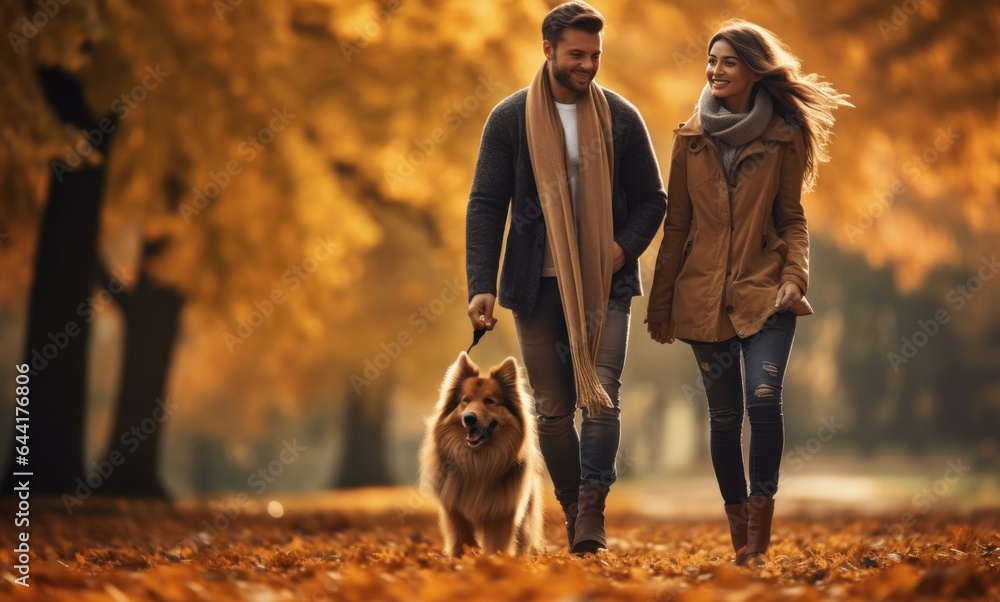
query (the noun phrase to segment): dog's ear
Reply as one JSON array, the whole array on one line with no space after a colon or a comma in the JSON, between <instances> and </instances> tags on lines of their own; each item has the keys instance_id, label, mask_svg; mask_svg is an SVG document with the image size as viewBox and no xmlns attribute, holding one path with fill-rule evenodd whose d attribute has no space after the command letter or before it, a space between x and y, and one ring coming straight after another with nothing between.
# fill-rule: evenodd
<instances>
[{"instance_id":1,"label":"dog's ear","mask_svg":"<svg viewBox=\"0 0 1000 602\"><path fill-rule=\"evenodd\" d=\"M457 404L461 388L466 379L470 377L476 377L480 375L480 369L463 350L447 372L442 385L441 407L442 415L450 413Z\"/></svg>"},{"instance_id":2,"label":"dog's ear","mask_svg":"<svg viewBox=\"0 0 1000 602\"><path fill-rule=\"evenodd\" d=\"M491 368L489 373L490 377L501 383L504 388L508 390L509 394L512 399L517 397L519 375L516 360L512 357L508 357L500 364Z\"/></svg>"},{"instance_id":3,"label":"dog's ear","mask_svg":"<svg viewBox=\"0 0 1000 602\"><path fill-rule=\"evenodd\" d=\"M480 370L478 366L473 362L465 351L461 351L456 361L453 365L451 371L453 380L460 381L468 377L479 376Z\"/></svg>"}]
</instances>

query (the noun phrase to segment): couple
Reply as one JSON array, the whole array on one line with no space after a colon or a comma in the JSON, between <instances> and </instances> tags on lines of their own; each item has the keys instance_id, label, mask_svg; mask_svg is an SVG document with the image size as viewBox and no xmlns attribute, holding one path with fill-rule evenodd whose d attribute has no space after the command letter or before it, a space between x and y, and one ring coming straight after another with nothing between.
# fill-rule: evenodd
<instances>
[{"instance_id":1,"label":"couple","mask_svg":"<svg viewBox=\"0 0 1000 602\"><path fill-rule=\"evenodd\" d=\"M737 563L760 564L767 548L783 443L781 389L797 316L813 313L806 299L809 239L799 195L812 186L830 134L833 108L846 102L830 86L800 72L797 58L769 31L738 19L724 23L709 42L705 85L693 116L675 132L668 187L669 207L647 129L637 109L621 96L594 83L601 62L603 15L584 2L568 2L553 9L542 23L544 61L528 87L497 104L486 121L467 213L467 272L470 297L469 316L476 329L493 329L499 261L508 208L512 208L498 301L513 311L522 358L534 396L540 447L565 516L570 551L582 553L607 549L604 512L620 440L619 393L628 337L631 297L641 294L638 259L667 215L646 316L650 336L659 343L689 342L701 369L710 408L711 454L729 522ZM741 435L745 406L751 422L750 483L744 475ZM575 407L583 408L582 429L576 432Z\"/></svg>"}]
</instances>

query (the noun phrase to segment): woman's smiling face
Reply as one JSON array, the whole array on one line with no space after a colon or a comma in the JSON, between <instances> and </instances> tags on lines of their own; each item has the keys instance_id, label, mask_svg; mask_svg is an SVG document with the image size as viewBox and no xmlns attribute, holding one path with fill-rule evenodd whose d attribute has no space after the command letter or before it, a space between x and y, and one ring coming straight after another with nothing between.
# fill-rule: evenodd
<instances>
[{"instance_id":1,"label":"woman's smiling face","mask_svg":"<svg viewBox=\"0 0 1000 602\"><path fill-rule=\"evenodd\" d=\"M738 55L732 45L726 40L720 39L713 44L709 52L706 75L713 95L720 100L729 111L735 113L746 112L749 108L754 83L760 80L760 76L754 73Z\"/></svg>"}]
</instances>

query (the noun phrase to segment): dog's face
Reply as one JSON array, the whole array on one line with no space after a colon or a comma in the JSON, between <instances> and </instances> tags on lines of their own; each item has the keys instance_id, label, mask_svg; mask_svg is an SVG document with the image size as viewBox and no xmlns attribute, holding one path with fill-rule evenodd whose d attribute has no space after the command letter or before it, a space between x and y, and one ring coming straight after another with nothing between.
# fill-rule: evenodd
<instances>
[{"instance_id":1,"label":"dog's face","mask_svg":"<svg viewBox=\"0 0 1000 602\"><path fill-rule=\"evenodd\" d=\"M486 376L482 376L478 368L463 351L451 369L445 383L446 404L442 411L439 422L453 432L462 431L465 443L470 448L477 449L504 440L510 442L523 436L523 418L516 363L513 358L509 358L499 365L492 368Z\"/></svg>"},{"instance_id":2,"label":"dog's face","mask_svg":"<svg viewBox=\"0 0 1000 602\"><path fill-rule=\"evenodd\" d=\"M460 397L455 413L462 427L468 429L466 441L470 447L477 447L486 443L503 422L507 422L513 418L504 390L495 379L470 377L464 380L459 393Z\"/></svg>"}]
</instances>

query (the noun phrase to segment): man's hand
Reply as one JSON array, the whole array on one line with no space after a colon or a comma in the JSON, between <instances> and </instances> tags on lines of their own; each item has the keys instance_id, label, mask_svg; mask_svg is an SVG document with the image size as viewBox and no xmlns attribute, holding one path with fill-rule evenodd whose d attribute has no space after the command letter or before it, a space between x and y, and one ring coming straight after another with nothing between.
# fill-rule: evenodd
<instances>
[{"instance_id":1,"label":"man's hand","mask_svg":"<svg viewBox=\"0 0 1000 602\"><path fill-rule=\"evenodd\" d=\"M653 340L661 344L665 343L672 344L676 340L674 336L666 334L667 330L666 325L661 323L647 323L647 330Z\"/></svg>"},{"instance_id":2,"label":"man's hand","mask_svg":"<svg viewBox=\"0 0 1000 602\"><path fill-rule=\"evenodd\" d=\"M613 242L613 273L617 272L625 265L626 257L623 249L619 246L617 242Z\"/></svg>"},{"instance_id":3,"label":"man's hand","mask_svg":"<svg viewBox=\"0 0 1000 602\"><path fill-rule=\"evenodd\" d=\"M798 285L792 282L786 282L779 289L775 302L775 307L780 308L790 308L800 301L803 297L802 292Z\"/></svg>"},{"instance_id":4,"label":"man's hand","mask_svg":"<svg viewBox=\"0 0 1000 602\"><path fill-rule=\"evenodd\" d=\"M493 312L496 300L496 296L489 293L481 293L474 296L471 301L467 312L475 330L480 330L484 328L489 331L493 330L497 320L493 318Z\"/></svg>"}]
</instances>

